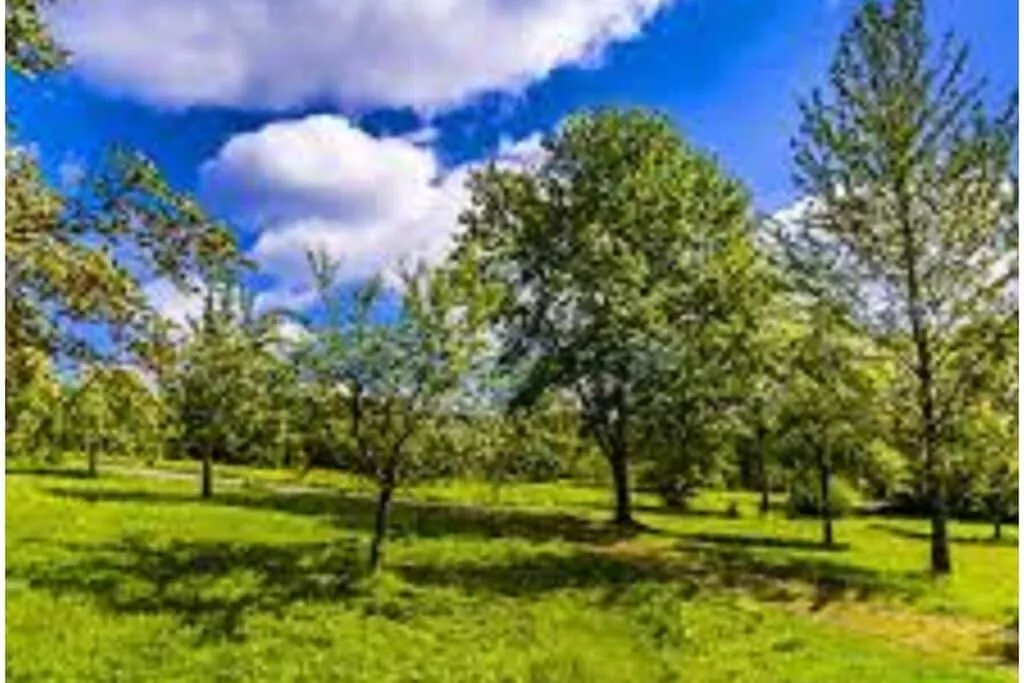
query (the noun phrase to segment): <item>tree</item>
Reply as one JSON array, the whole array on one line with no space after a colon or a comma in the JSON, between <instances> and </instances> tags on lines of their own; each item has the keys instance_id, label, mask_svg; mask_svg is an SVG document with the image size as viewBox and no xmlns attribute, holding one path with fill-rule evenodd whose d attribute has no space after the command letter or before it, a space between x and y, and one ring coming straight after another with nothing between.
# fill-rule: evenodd
<instances>
[{"instance_id":1,"label":"tree","mask_svg":"<svg viewBox=\"0 0 1024 683\"><path fill-rule=\"evenodd\" d=\"M287 447L288 419L293 406L289 392L293 385L294 375L288 363L274 353L280 319L276 311L258 315L254 307L254 296L237 282L222 275L213 275L205 284L204 307L200 318L192 322L187 339L178 351L173 370L165 375L164 392L172 409L173 442L178 450L201 464L201 497L208 498L213 495L213 466L215 462L281 462Z\"/></svg>"},{"instance_id":2,"label":"tree","mask_svg":"<svg viewBox=\"0 0 1024 683\"><path fill-rule=\"evenodd\" d=\"M987 362L977 349L1009 342L993 329L978 332L987 339L985 344L971 343L968 355L960 331L982 318L1015 316L1017 182L1013 170L1017 122L1015 101L997 115L987 113L978 85L966 77L967 52L949 34L935 47L927 32L922 0L895 0L889 8L874 0L866 3L842 37L831 70L829 98L817 91L801 105L803 121L794 145L798 187L810 197L795 242L802 242L804 263L830 285L830 295L845 302L866 330L889 343L889 351L909 375L915 394L915 429L931 511L931 569L936 573L951 572L947 525L948 443L946 426L970 399L974 377Z\"/></svg>"},{"instance_id":3,"label":"tree","mask_svg":"<svg viewBox=\"0 0 1024 683\"><path fill-rule=\"evenodd\" d=\"M61 442L64 447L85 452L89 476L98 477L98 458L101 453L129 456L155 452L160 446L163 437L159 422L164 407L136 368L119 366L110 367L98 365L85 370L77 383L65 386L63 403L60 408L63 415Z\"/></svg>"},{"instance_id":4,"label":"tree","mask_svg":"<svg viewBox=\"0 0 1024 683\"><path fill-rule=\"evenodd\" d=\"M432 273L421 267L403 276L402 307L396 322L380 321L380 303L384 288L383 277L372 278L356 287L352 297L345 297L338 279L338 264L323 255L310 255L310 262L319 292L324 316L307 324L310 336L299 356L306 375L316 381L348 426L346 442L336 452L341 465L373 480L378 490L374 529L368 561L372 572L380 567L393 494L400 485L430 476L442 468L444 454L431 447L431 432L458 415L457 400L478 353L484 346L481 311L487 304L481 288L472 284L476 274L465 264Z\"/></svg>"},{"instance_id":5,"label":"tree","mask_svg":"<svg viewBox=\"0 0 1024 683\"><path fill-rule=\"evenodd\" d=\"M870 404L873 392L871 378L864 367L864 340L852 335L837 312L819 302L811 304L802 334L794 343L791 373L781 400L779 426L787 445L784 458L799 477L803 472L810 471L816 476L818 512L822 521L822 541L825 546L834 544L832 492L833 479L837 473L855 473L868 434L872 432Z\"/></svg>"},{"instance_id":6,"label":"tree","mask_svg":"<svg viewBox=\"0 0 1024 683\"><path fill-rule=\"evenodd\" d=\"M49 356L38 349L26 348L7 355L6 362L5 387L5 451L8 458L21 455L40 456L52 456L59 437L59 422L62 417L61 408L61 388Z\"/></svg>"},{"instance_id":7,"label":"tree","mask_svg":"<svg viewBox=\"0 0 1024 683\"><path fill-rule=\"evenodd\" d=\"M730 380L737 385L735 392L740 398L737 413L739 450L753 456L753 472L760 495L759 512L764 516L770 509L771 473L783 395L791 370L793 345L802 333L801 304L794 296L777 245L771 241L771 227L769 221L758 221L759 250L761 258L746 288L746 305L740 309L745 319L740 323L747 333L742 337L742 347L736 350Z\"/></svg>"},{"instance_id":8,"label":"tree","mask_svg":"<svg viewBox=\"0 0 1024 683\"><path fill-rule=\"evenodd\" d=\"M684 143L668 119L641 111L608 110L571 117L545 142L546 158L534 168L514 169L492 166L476 173L470 182L472 203L461 219L465 227L459 250L474 253L483 279L498 286L502 294L492 318L504 367L521 369L522 379L510 403L529 406L550 390L574 392L587 431L598 444L611 469L615 493L615 523L633 525L629 469L639 417L667 363L673 363L672 378L690 380L692 387L705 380L700 369L712 367L705 353L735 298L731 296L752 251L747 232L748 198L740 184L723 173L715 162Z\"/></svg>"},{"instance_id":9,"label":"tree","mask_svg":"<svg viewBox=\"0 0 1024 683\"><path fill-rule=\"evenodd\" d=\"M197 273L214 267L235 268L242 264L232 234L225 226L210 219L193 199L172 189L148 158L126 149L114 148L72 191L60 192L45 180L35 155L13 142L9 125L6 156L5 289L5 342L7 375L20 375L17 365L42 354L57 365L102 363L110 366L141 360L140 351L154 346L149 336L157 327L155 313L143 293L142 282L165 277L182 289L190 289ZM62 67L68 55L52 40L39 11L49 0L11 0L6 7L6 61L9 69L27 76ZM49 419L38 422L39 429L52 431L59 411L51 411Z\"/></svg>"},{"instance_id":10,"label":"tree","mask_svg":"<svg viewBox=\"0 0 1024 683\"><path fill-rule=\"evenodd\" d=\"M954 453L953 469L968 488L969 504L993 524L993 539L1001 539L1002 524L1016 512L1018 496L1018 482L1019 462L1017 450L1017 413L998 410L990 401L981 401L966 412L962 419Z\"/></svg>"}]
</instances>

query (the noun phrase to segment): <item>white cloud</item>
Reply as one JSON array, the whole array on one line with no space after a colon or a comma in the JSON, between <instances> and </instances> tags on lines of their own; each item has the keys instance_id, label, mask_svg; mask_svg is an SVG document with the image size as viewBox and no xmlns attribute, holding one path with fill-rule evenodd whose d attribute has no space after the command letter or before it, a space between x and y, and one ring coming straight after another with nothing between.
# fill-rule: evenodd
<instances>
[{"instance_id":1,"label":"white cloud","mask_svg":"<svg viewBox=\"0 0 1024 683\"><path fill-rule=\"evenodd\" d=\"M594 64L610 44L634 38L657 11L673 0L228 0L91 0L56 3L51 16L57 35L69 47L82 74L112 90L127 93L149 102L176 107L207 105L284 109L316 101L359 106L410 106L423 110L445 108L490 91L515 92L562 66Z\"/></svg>"},{"instance_id":2,"label":"white cloud","mask_svg":"<svg viewBox=\"0 0 1024 683\"><path fill-rule=\"evenodd\" d=\"M143 292L153 309L164 318L180 328L185 329L190 321L198 318L202 313L204 301L202 293L185 291L175 285L169 279L161 278L152 280L143 287Z\"/></svg>"},{"instance_id":3,"label":"white cloud","mask_svg":"<svg viewBox=\"0 0 1024 683\"><path fill-rule=\"evenodd\" d=\"M308 306L314 299L306 256L308 250L321 250L341 262L341 278L351 281L418 261L433 262L445 254L458 227L458 216L469 197L464 183L474 164L444 169L432 149L401 137L372 137L341 116L316 115L294 120L280 121L230 139L200 171L204 195L229 202L239 219L255 223L258 230L250 254L275 284L258 298L259 308ZM520 165L540 159L540 136L536 134L517 142L503 141L496 156L499 163Z\"/></svg>"}]
</instances>

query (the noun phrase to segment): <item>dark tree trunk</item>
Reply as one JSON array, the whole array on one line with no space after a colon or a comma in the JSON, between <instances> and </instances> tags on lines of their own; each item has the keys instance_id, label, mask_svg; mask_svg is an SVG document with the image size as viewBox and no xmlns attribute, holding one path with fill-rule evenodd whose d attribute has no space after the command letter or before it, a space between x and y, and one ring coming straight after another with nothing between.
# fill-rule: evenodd
<instances>
[{"instance_id":1,"label":"dark tree trunk","mask_svg":"<svg viewBox=\"0 0 1024 683\"><path fill-rule=\"evenodd\" d=\"M760 496L759 512L762 516L769 512L770 504L770 482L766 464L765 443L766 431L763 426L759 425L756 432L755 441L755 447L758 466L758 472L761 498Z\"/></svg>"},{"instance_id":2,"label":"dark tree trunk","mask_svg":"<svg viewBox=\"0 0 1024 683\"><path fill-rule=\"evenodd\" d=\"M993 521L993 540L999 541L1002 537L1001 528L1002 530L1002 519L1001 515L997 515Z\"/></svg>"},{"instance_id":3,"label":"dark tree trunk","mask_svg":"<svg viewBox=\"0 0 1024 683\"><path fill-rule=\"evenodd\" d=\"M907 198L905 181L901 179L897 186L897 195L900 199L899 213L902 226L907 286L907 303L916 357L915 372L918 383L918 405L922 422L923 450L926 482L931 510L931 571L935 574L949 574L952 570L947 526L948 514L945 490L945 474L938 448L939 440L939 426L935 408L932 349L929 329L924 318L922 297L917 265L918 249L915 243L909 202Z\"/></svg>"},{"instance_id":4,"label":"dark tree trunk","mask_svg":"<svg viewBox=\"0 0 1024 683\"><path fill-rule=\"evenodd\" d=\"M617 525L626 526L634 525L632 514L631 496L629 484L628 465L628 459L625 450L617 447L610 455L610 460L615 490L615 512L614 521Z\"/></svg>"},{"instance_id":5,"label":"dark tree trunk","mask_svg":"<svg viewBox=\"0 0 1024 683\"><path fill-rule=\"evenodd\" d=\"M922 382L922 402L925 433L924 441L926 473L931 510L931 569L934 574L941 575L948 574L952 572L948 532L948 512L945 491L945 483L941 467L936 453L937 433L932 396L930 372L925 372Z\"/></svg>"},{"instance_id":6,"label":"dark tree trunk","mask_svg":"<svg viewBox=\"0 0 1024 683\"><path fill-rule=\"evenodd\" d=\"M834 545L833 522L833 517L830 486L831 482L831 473L830 468L824 457L820 457L819 464L821 517L822 521L823 543L826 547L830 547Z\"/></svg>"},{"instance_id":7,"label":"dark tree trunk","mask_svg":"<svg viewBox=\"0 0 1024 683\"><path fill-rule=\"evenodd\" d=\"M374 535L371 542L369 566L371 572L376 572L380 567L383 551L383 545L386 537L391 500L394 488L392 483L384 483L379 492L375 517Z\"/></svg>"},{"instance_id":8,"label":"dark tree trunk","mask_svg":"<svg viewBox=\"0 0 1024 683\"><path fill-rule=\"evenodd\" d=\"M213 494L213 467L212 458L208 455L204 455L202 458L201 481L201 497L205 499L211 498Z\"/></svg>"},{"instance_id":9,"label":"dark tree trunk","mask_svg":"<svg viewBox=\"0 0 1024 683\"><path fill-rule=\"evenodd\" d=\"M98 477L98 456L96 450L91 447L87 449L87 473L90 478L94 478Z\"/></svg>"},{"instance_id":10,"label":"dark tree trunk","mask_svg":"<svg viewBox=\"0 0 1024 683\"><path fill-rule=\"evenodd\" d=\"M948 513L945 492L944 478L935 451L938 439L931 393L930 373L925 373L929 380L923 384L925 397L923 401L923 415L925 422L925 459L931 509L931 569L934 574L948 574L952 571L948 533Z\"/></svg>"}]
</instances>

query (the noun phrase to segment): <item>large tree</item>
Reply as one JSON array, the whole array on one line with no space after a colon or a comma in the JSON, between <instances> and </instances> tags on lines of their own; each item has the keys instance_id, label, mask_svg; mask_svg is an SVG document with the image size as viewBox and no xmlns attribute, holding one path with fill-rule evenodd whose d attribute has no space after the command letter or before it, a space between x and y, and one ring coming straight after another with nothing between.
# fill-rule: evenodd
<instances>
[{"instance_id":1,"label":"large tree","mask_svg":"<svg viewBox=\"0 0 1024 683\"><path fill-rule=\"evenodd\" d=\"M967 51L948 35L936 44L928 34L922 0L897 0L887 4L873 0L864 5L840 40L826 93L816 92L802 104L803 122L794 144L798 186L810 198L793 251L826 282L828 294L848 307L864 327L889 343L889 350L908 374L915 392L915 429L931 510L931 567L936 574L952 571L947 529L948 425L969 401L976 377L987 363L985 349L1016 343L1002 332L1005 326L976 323L1016 314L1017 181L1013 171L1018 111L1014 102L992 115L981 96L980 84L967 78Z\"/></svg>"},{"instance_id":2,"label":"large tree","mask_svg":"<svg viewBox=\"0 0 1024 683\"><path fill-rule=\"evenodd\" d=\"M706 354L736 298L737 274L751 261L747 195L741 185L723 172L716 162L684 142L668 118L637 110L607 110L570 117L545 143L546 156L539 164L522 170L490 166L471 178L472 202L462 219L465 229L459 250L476 254L482 279L499 284L503 296L493 320L505 365L522 370L522 379L512 405L530 405L548 390L574 391L586 426L609 462L615 489L615 522L632 525L629 471L640 416L664 370L693 387L708 386Z\"/></svg>"},{"instance_id":3,"label":"large tree","mask_svg":"<svg viewBox=\"0 0 1024 683\"><path fill-rule=\"evenodd\" d=\"M42 355L57 363L118 365L126 361L140 361L143 350L154 350L152 332L158 329L157 315L144 294L144 283L165 277L182 289L188 289L199 272L215 267L237 268L240 262L231 231L210 218L192 198L175 190L143 154L117 147L97 162L73 188L57 188L47 180L38 157L16 141L9 125L6 156L5 287L6 370L9 377L26 377ZM11 0L6 7L6 62L9 69L28 77L62 67L68 57L53 40L39 11L47 0ZM51 428L58 411L51 411L50 419L39 422L39 429ZM15 381L7 386L16 393L21 386Z\"/></svg>"}]
</instances>

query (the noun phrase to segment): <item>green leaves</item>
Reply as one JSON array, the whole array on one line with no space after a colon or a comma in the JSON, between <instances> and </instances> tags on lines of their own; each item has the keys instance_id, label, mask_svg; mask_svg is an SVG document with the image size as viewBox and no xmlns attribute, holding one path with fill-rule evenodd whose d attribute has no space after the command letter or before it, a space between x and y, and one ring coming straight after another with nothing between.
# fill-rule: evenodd
<instances>
[{"instance_id":1,"label":"green leaves","mask_svg":"<svg viewBox=\"0 0 1024 683\"><path fill-rule=\"evenodd\" d=\"M63 67L68 59L67 53L55 43L41 16L41 8L53 0L8 0L6 4L5 21L5 50L7 67L23 76L33 76Z\"/></svg>"},{"instance_id":2,"label":"green leaves","mask_svg":"<svg viewBox=\"0 0 1024 683\"><path fill-rule=\"evenodd\" d=\"M402 275L402 304L397 320L381 320L380 302L386 291L383 277L372 278L347 292L338 280L338 265L323 255L311 254L309 260L319 287L323 319L310 322L311 335L297 356L303 373L325 400L325 414L348 425L335 450L339 464L390 486L423 477L446 468L438 461L447 455L428 446L444 423L458 415L458 401L467 389L465 385L484 346L481 309L492 300L471 283L467 264L456 262L432 272L421 266Z\"/></svg>"},{"instance_id":3,"label":"green leaves","mask_svg":"<svg viewBox=\"0 0 1024 683\"><path fill-rule=\"evenodd\" d=\"M114 356L146 344L144 337L152 331L154 314L143 294L140 282L161 276L166 278L186 289L202 274L217 271L237 273L247 266L236 250L233 236L227 228L208 219L193 200L172 190L147 158L118 150L70 196L63 196L44 182L36 160L17 146L7 151L8 218L6 225L8 349L31 346L47 353L94 358L101 350L81 335L81 324L105 327L115 336Z\"/></svg>"},{"instance_id":4,"label":"green leaves","mask_svg":"<svg viewBox=\"0 0 1024 683\"><path fill-rule=\"evenodd\" d=\"M748 229L748 197L740 184L722 172L714 161L685 144L668 118L638 110L606 110L571 116L545 144L549 156L539 167L522 171L486 168L471 178L472 202L461 218L466 230L459 243L459 254L471 253L482 280L496 291L492 320L505 366L522 379L511 400L515 406L532 404L548 391L572 391L577 395L587 426L606 454L628 452L627 441L676 440L680 432L667 428L681 412L707 405L708 397L697 387L715 387L743 328L739 312L746 304L757 257Z\"/></svg>"},{"instance_id":5,"label":"green leaves","mask_svg":"<svg viewBox=\"0 0 1024 683\"><path fill-rule=\"evenodd\" d=\"M852 318L884 345L915 396L916 445L921 448L934 525L933 569L949 571L948 550L945 541L945 489L949 483L947 463L952 427L975 398L985 366L999 362L1004 337L996 321L1016 318L1017 184L1015 166L1017 115L1015 103L994 115L984 103L980 84L967 78L967 51L948 36L936 46L929 35L922 0L897 0L887 7L874 0L867 2L843 36L833 64L828 96L816 92L802 105L803 123L794 144L798 186L809 196L808 209L791 244L794 265L814 287L816 294L844 307Z\"/></svg>"}]
</instances>

